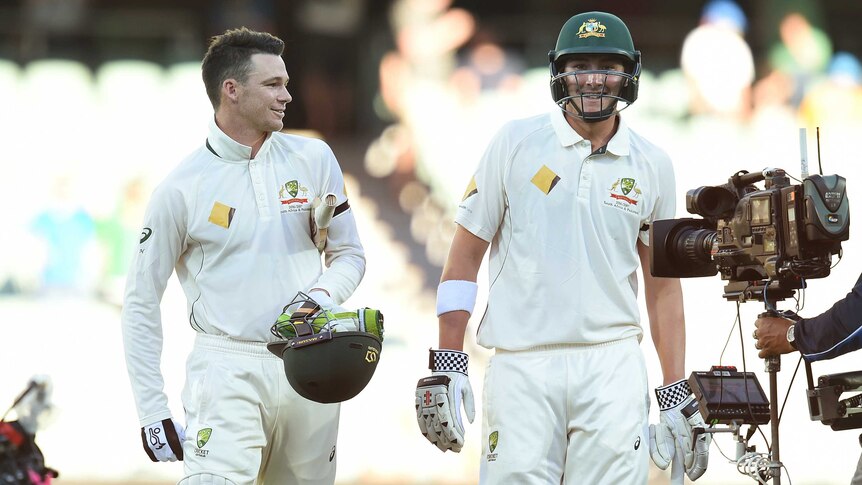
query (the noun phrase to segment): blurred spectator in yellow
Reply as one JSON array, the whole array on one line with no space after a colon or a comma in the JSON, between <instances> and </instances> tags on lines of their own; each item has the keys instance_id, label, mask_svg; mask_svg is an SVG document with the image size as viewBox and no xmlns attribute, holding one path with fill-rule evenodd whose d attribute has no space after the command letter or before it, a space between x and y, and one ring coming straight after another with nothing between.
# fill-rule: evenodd
<instances>
[{"instance_id":1,"label":"blurred spectator in yellow","mask_svg":"<svg viewBox=\"0 0 862 485\"><path fill-rule=\"evenodd\" d=\"M854 55L847 52L837 52L829 63L826 76L820 80L813 83L804 96L800 106L799 113L803 123L807 126L845 125L849 123L858 126L862 119L862 66L859 61Z\"/></svg>"},{"instance_id":2,"label":"blurred spectator in yellow","mask_svg":"<svg viewBox=\"0 0 862 485\"><path fill-rule=\"evenodd\" d=\"M754 62L752 52L744 37L747 24L746 16L740 7L732 0L713 0L705 5L698 26L687 35L682 46L681 59L681 66L689 85L691 114L711 114L739 119L744 119L750 114L751 102L751 86L754 79Z\"/></svg>"}]
</instances>

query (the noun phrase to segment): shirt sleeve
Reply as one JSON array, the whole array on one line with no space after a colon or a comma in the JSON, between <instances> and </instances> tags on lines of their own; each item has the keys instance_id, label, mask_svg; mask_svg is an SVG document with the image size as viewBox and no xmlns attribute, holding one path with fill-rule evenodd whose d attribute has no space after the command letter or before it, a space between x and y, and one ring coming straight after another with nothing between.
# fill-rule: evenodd
<instances>
[{"instance_id":1,"label":"shirt sleeve","mask_svg":"<svg viewBox=\"0 0 862 485\"><path fill-rule=\"evenodd\" d=\"M862 348L862 274L853 288L843 299L838 301L828 310L813 318L800 320L795 326L795 335L797 347L805 359L810 362L829 359Z\"/></svg>"},{"instance_id":2,"label":"shirt sleeve","mask_svg":"<svg viewBox=\"0 0 862 485\"><path fill-rule=\"evenodd\" d=\"M455 222L476 236L486 241L491 242L499 227L506 209L505 169L512 156L510 144L504 128L490 142L464 192L456 213Z\"/></svg>"},{"instance_id":3,"label":"shirt sleeve","mask_svg":"<svg viewBox=\"0 0 862 485\"><path fill-rule=\"evenodd\" d=\"M144 426L171 416L167 398L164 392L164 381L160 366L163 340L160 305L166 286L178 259L185 249L187 210L180 192L161 186L154 191L146 212L139 244L136 248L127 278L121 320L122 331L126 362L140 423Z\"/></svg>"},{"instance_id":4,"label":"shirt sleeve","mask_svg":"<svg viewBox=\"0 0 862 485\"><path fill-rule=\"evenodd\" d=\"M672 163L668 155L663 152L658 152L661 154L652 162L656 163L657 171L658 196L652 211L646 220L642 222L638 238L644 245L649 246L649 225L656 220L671 219L675 217L676 213L676 192L675 175Z\"/></svg>"},{"instance_id":5,"label":"shirt sleeve","mask_svg":"<svg viewBox=\"0 0 862 485\"><path fill-rule=\"evenodd\" d=\"M335 156L329 146L322 142L322 163L325 168L322 195L331 193L336 195L337 201L335 212L329 226L324 254L325 270L313 286L327 290L335 303L340 304L347 300L354 292L364 276L366 261L364 250L360 240L354 216L348 200L343 174Z\"/></svg>"}]
</instances>

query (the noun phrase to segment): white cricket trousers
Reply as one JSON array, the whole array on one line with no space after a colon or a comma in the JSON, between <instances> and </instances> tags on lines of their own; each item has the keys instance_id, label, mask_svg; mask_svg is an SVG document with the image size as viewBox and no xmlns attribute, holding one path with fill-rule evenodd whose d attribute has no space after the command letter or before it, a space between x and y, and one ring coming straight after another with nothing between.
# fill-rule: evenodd
<instances>
[{"instance_id":1,"label":"white cricket trousers","mask_svg":"<svg viewBox=\"0 0 862 485\"><path fill-rule=\"evenodd\" d=\"M282 360L269 352L264 343L237 341L226 337L198 334L192 351L187 360L186 382L182 395L186 416L186 436L183 446L185 475L189 476L204 473L226 478L238 485L264 484L269 485L333 485L336 473L336 445L340 404L322 404L307 400L296 393L286 379Z\"/></svg>"},{"instance_id":2,"label":"white cricket trousers","mask_svg":"<svg viewBox=\"0 0 862 485\"><path fill-rule=\"evenodd\" d=\"M488 363L485 376L483 397L482 450L480 469L480 485L544 485L555 484L576 485L646 485L648 478L649 435L648 430L649 398L645 363L636 336L613 342L591 345L554 345L513 352L497 350Z\"/></svg>"}]
</instances>

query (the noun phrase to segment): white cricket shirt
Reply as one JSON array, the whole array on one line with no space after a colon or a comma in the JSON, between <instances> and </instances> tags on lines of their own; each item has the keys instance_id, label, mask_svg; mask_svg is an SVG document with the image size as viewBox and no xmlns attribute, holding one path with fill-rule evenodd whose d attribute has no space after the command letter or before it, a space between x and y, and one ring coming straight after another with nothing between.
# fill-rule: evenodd
<instances>
[{"instance_id":1,"label":"white cricket shirt","mask_svg":"<svg viewBox=\"0 0 862 485\"><path fill-rule=\"evenodd\" d=\"M618 131L604 148L591 153L591 146L567 124L561 110L507 123L488 146L457 210L456 222L478 237L490 242L488 307L478 329L478 343L486 347L519 350L541 345L565 343L600 343L642 334L637 299L638 238L648 244L646 225L655 219L673 218L675 211L675 185L672 165L667 154L619 122Z\"/></svg>"},{"instance_id":2,"label":"white cricket shirt","mask_svg":"<svg viewBox=\"0 0 862 485\"><path fill-rule=\"evenodd\" d=\"M359 284L365 270L365 257L347 200L341 170L331 149L321 140L279 133L271 134L252 160L251 148L235 142L220 130L212 118L207 144L188 156L154 191L145 216L141 239L127 278L122 320L126 360L142 426L170 416L159 364L162 345L160 301L172 271L176 272L187 299L187 322L194 330L208 334L229 336L239 340L261 342L275 340L269 329L296 293L316 286L328 290L337 304L347 299ZM320 255L311 238L310 207L315 196L336 193L338 208L329 228L325 257L327 269L324 273Z\"/></svg>"}]
</instances>

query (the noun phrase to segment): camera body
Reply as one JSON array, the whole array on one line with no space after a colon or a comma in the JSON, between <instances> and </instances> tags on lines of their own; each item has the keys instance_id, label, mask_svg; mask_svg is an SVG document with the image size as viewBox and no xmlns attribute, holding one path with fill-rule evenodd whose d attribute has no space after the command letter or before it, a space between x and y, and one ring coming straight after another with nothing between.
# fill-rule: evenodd
<instances>
[{"instance_id":1,"label":"camera body","mask_svg":"<svg viewBox=\"0 0 862 485\"><path fill-rule=\"evenodd\" d=\"M689 213L700 215L702 219L689 218L654 221L650 228L650 261L652 276L680 278L710 276L720 273L722 279L728 281L723 296L729 300L777 301L792 296L795 289L805 288L805 279L821 278L829 275L832 255L841 253L841 242L849 238L849 204L846 193L846 180L838 175L810 175L801 184L793 185L783 169L775 168L756 173L739 172L728 178L728 183L718 186L705 186L690 190L686 193L686 208ZM765 181L762 189L753 184Z\"/></svg>"}]
</instances>

